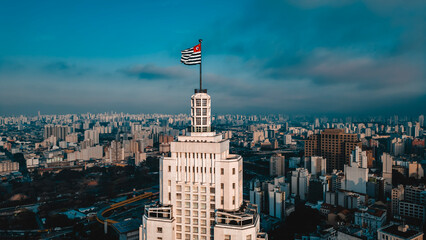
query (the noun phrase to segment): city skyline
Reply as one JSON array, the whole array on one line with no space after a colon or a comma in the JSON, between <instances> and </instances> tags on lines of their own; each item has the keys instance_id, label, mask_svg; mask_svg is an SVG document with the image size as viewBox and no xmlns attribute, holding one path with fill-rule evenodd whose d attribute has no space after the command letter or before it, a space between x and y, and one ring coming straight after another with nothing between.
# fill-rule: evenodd
<instances>
[{"instance_id":1,"label":"city skyline","mask_svg":"<svg viewBox=\"0 0 426 240\"><path fill-rule=\"evenodd\" d=\"M52 2L36 3L0 3L0 31L8 33L0 41L0 115L36 114L40 110L43 114L99 112L162 113L188 113L185 108L189 95L198 85L198 67L186 67L179 64L180 51L203 38L203 62L204 84L215 100L213 114L266 114L270 113L307 114L349 114L419 115L426 106L426 83L424 79L424 29L422 25L426 5L420 1L403 2L399 1L319 1L315 3L308 1L270 1L265 4L257 1L246 4L237 1L230 3L218 2L214 4L193 2L177 3L95 3Z\"/></svg>"},{"instance_id":2,"label":"city skyline","mask_svg":"<svg viewBox=\"0 0 426 240\"><path fill-rule=\"evenodd\" d=\"M0 104L0 239L212 240L355 239L364 240L423 239L426 228L426 67L426 0L308 0L166 1L24 1L0 1Z\"/></svg>"}]
</instances>

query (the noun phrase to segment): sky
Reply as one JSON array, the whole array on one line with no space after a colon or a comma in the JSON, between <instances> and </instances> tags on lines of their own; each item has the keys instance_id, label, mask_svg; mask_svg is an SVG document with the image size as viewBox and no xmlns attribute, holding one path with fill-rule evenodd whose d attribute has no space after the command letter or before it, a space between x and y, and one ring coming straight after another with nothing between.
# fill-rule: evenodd
<instances>
[{"instance_id":1,"label":"sky","mask_svg":"<svg viewBox=\"0 0 426 240\"><path fill-rule=\"evenodd\" d=\"M417 115L426 112L426 2L422 0L372 0L362 1L340 0L180 1L86 1L79 0L49 1L26 1L0 0L0 115L51 114L98 112L159 113L189 113L189 99L199 82L199 66L187 66L180 63L180 51L195 45L202 39L203 85L212 97L212 111L216 114L318 114L369 115L396 114Z\"/></svg>"}]
</instances>

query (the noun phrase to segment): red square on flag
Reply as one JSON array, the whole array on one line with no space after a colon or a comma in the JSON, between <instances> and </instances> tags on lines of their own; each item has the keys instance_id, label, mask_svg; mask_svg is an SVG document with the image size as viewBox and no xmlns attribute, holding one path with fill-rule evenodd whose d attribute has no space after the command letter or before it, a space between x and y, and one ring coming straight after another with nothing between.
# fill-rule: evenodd
<instances>
[{"instance_id":1,"label":"red square on flag","mask_svg":"<svg viewBox=\"0 0 426 240\"><path fill-rule=\"evenodd\" d=\"M200 52L201 50L201 43L193 47L193 51L196 52Z\"/></svg>"}]
</instances>

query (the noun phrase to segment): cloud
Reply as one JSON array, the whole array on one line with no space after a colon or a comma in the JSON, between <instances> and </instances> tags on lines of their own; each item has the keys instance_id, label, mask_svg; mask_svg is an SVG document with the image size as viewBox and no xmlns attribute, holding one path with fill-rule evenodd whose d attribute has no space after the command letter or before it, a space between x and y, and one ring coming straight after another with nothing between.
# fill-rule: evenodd
<instances>
[{"instance_id":1,"label":"cloud","mask_svg":"<svg viewBox=\"0 0 426 240\"><path fill-rule=\"evenodd\" d=\"M21 71L25 69L25 66L15 61L11 60L1 59L0 57L0 72L5 71L10 72L17 71Z\"/></svg>"},{"instance_id":2,"label":"cloud","mask_svg":"<svg viewBox=\"0 0 426 240\"><path fill-rule=\"evenodd\" d=\"M133 37L122 37L106 40L100 49L96 35L96 47L88 49L96 58L89 54L85 57L76 55L37 59L20 59L25 71L5 72L9 68L0 60L1 81L9 81L0 91L3 102L7 101L6 94L19 90L23 101L35 103L37 99L44 98L40 105L52 102L72 105L76 109L82 106L104 106L106 111L112 105L121 112L134 108L142 112L148 109L152 112L187 112L187 99L198 85L198 66L189 67L179 64L179 51L195 39L203 37L203 86L208 88L213 99L215 112L228 113L330 113L398 112L416 113L426 108L425 54L426 38L424 23L426 9L424 1L382 0L315 0L255 0L248 3L220 3L203 11L203 20L194 25L184 16L178 16L180 11L170 11L170 18L163 17L152 25L158 32L145 40L145 33L122 28L127 34L136 33ZM163 31L162 22L170 22L176 17L189 23L172 25L173 31ZM130 20L121 17L117 25L127 26ZM128 44L129 39L135 41L140 48ZM53 56L61 56L61 45ZM63 95L72 88L73 94ZM107 54L110 50L121 54ZM222 10L218 16L216 9ZM82 31L72 36L86 33ZM128 11L126 15L133 17ZM51 92L58 93L54 97Z\"/></svg>"},{"instance_id":3,"label":"cloud","mask_svg":"<svg viewBox=\"0 0 426 240\"><path fill-rule=\"evenodd\" d=\"M70 77L81 76L91 72L93 69L90 68L85 66L82 66L64 61L58 60L60 61L53 61L46 64L40 68L45 72L51 74L61 74L61 75Z\"/></svg>"},{"instance_id":4,"label":"cloud","mask_svg":"<svg viewBox=\"0 0 426 240\"><path fill-rule=\"evenodd\" d=\"M168 80L179 79L184 78L188 76L188 72L184 68L174 67L161 67L151 64L141 65L131 66L123 69L117 70L127 76L131 77L135 77L142 80Z\"/></svg>"},{"instance_id":5,"label":"cloud","mask_svg":"<svg viewBox=\"0 0 426 240\"><path fill-rule=\"evenodd\" d=\"M369 55L364 55L353 52L325 49L317 49L312 52L311 56L305 58L298 64L293 66L272 68L265 70L266 77L273 79L282 80L298 78L304 78L311 79L315 84L322 85L342 84L351 85L355 85L361 88L372 88L376 89L383 88L398 88L402 86L410 85L416 88L423 86L423 75L422 64L417 62L413 59L408 59L403 56L388 58L376 57Z\"/></svg>"}]
</instances>

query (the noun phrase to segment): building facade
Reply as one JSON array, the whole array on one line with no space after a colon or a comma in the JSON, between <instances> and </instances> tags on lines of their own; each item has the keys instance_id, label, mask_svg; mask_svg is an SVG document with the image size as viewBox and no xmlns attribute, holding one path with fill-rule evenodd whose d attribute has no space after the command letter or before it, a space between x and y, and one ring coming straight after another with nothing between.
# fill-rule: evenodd
<instances>
[{"instance_id":1,"label":"building facade","mask_svg":"<svg viewBox=\"0 0 426 240\"><path fill-rule=\"evenodd\" d=\"M410 218L417 219L425 223L426 221L426 206L425 208L426 200L426 190L424 186L413 186L409 185L405 186L404 193L404 199L399 201L399 205L398 207L400 216L406 218Z\"/></svg>"}]
</instances>

